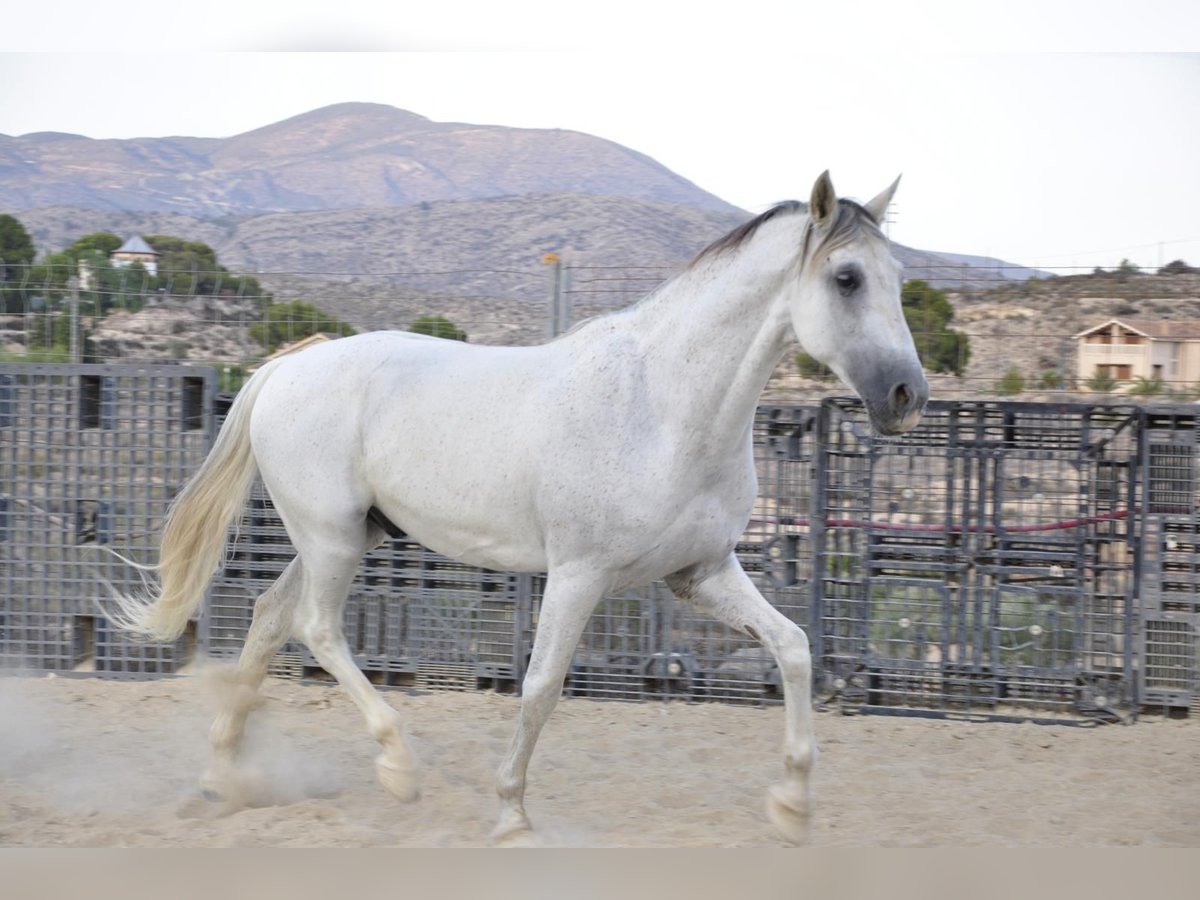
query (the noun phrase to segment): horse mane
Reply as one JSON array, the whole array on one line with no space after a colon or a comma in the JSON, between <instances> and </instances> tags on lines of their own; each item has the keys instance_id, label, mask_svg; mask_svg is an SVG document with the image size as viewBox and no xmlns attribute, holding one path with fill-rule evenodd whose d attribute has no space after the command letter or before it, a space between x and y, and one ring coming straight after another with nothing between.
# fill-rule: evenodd
<instances>
[{"instance_id":1,"label":"horse mane","mask_svg":"<svg viewBox=\"0 0 1200 900\"><path fill-rule=\"evenodd\" d=\"M795 200L780 202L753 218L736 227L727 234L708 245L692 261L691 266L708 257L738 249L751 238L763 224L781 215L807 211L807 205Z\"/></svg>"},{"instance_id":2,"label":"horse mane","mask_svg":"<svg viewBox=\"0 0 1200 900\"><path fill-rule=\"evenodd\" d=\"M792 200L778 203L757 216L738 226L700 251L689 264L689 268L710 257L736 250L748 242L765 223L779 216L808 211L808 205L799 201ZM839 197L836 216L832 224L827 228L815 250L827 248L831 250L852 240L866 230L882 235L878 223L866 208L854 201ZM807 248L809 230L806 230L804 243Z\"/></svg>"}]
</instances>

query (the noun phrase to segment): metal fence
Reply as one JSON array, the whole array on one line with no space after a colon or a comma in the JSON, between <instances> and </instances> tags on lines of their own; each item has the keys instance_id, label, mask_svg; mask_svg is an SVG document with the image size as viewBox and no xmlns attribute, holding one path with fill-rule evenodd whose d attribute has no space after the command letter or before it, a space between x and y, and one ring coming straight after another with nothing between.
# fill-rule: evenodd
<instances>
[{"instance_id":1,"label":"metal fence","mask_svg":"<svg viewBox=\"0 0 1200 900\"><path fill-rule=\"evenodd\" d=\"M934 401L918 429L896 440L872 437L860 403L838 398L817 406L763 405L753 433L761 496L736 552L764 595L811 636L818 701L845 710L919 710L944 714L1082 720L1113 719L1147 708L1200 712L1200 509L1197 505L1198 425L1195 407ZM165 506L206 454L229 402L211 369L183 366L10 365L0 366L0 656L11 666L144 678L176 672L195 651L228 658L239 653L256 597L283 571L293 552L266 493L257 485L198 622L178 643L165 645L135 643L114 632L92 602L109 588L138 588L140 575L97 546L151 563ZM536 628L544 577L465 567L400 536L364 557L346 603L345 631L359 666L378 684L433 689L508 689L520 682ZM775 661L750 639L694 613L658 584L602 600L578 646L565 690L575 696L630 700L665 698L768 704L782 699ZM292 643L277 655L273 668L278 676L327 678L303 646Z\"/></svg>"}]
</instances>

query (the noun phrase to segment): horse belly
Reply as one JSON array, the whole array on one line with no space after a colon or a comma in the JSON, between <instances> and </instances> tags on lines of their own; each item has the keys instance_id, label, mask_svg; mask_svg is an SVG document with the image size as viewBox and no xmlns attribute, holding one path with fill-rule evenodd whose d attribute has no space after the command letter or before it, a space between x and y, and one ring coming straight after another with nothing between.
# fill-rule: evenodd
<instances>
[{"instance_id":1,"label":"horse belly","mask_svg":"<svg viewBox=\"0 0 1200 900\"><path fill-rule=\"evenodd\" d=\"M495 420L485 424L466 415L457 425L432 416L416 415L390 432L386 453L373 454L368 469L376 506L401 530L434 551L468 564L509 571L545 571L546 549L535 512L533 490L519 435ZM408 409L421 405L414 397Z\"/></svg>"},{"instance_id":2,"label":"horse belly","mask_svg":"<svg viewBox=\"0 0 1200 900\"><path fill-rule=\"evenodd\" d=\"M511 522L509 528L504 528L501 520L485 521L448 513L445 509L412 503L405 504L402 497L389 514L388 508L394 504L384 501L380 507L405 534L424 546L442 555L465 564L503 571L538 572L547 569L545 547L530 527L518 522Z\"/></svg>"}]
</instances>

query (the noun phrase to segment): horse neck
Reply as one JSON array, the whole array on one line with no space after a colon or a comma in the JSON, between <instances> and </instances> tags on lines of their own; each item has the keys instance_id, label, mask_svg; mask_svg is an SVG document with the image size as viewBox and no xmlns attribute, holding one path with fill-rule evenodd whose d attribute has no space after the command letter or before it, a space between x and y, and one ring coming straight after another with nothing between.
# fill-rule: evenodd
<instances>
[{"instance_id":1,"label":"horse neck","mask_svg":"<svg viewBox=\"0 0 1200 900\"><path fill-rule=\"evenodd\" d=\"M714 452L726 451L749 433L761 393L791 340L791 323L782 295L786 282L795 278L803 217L795 217L791 223L772 223L741 246L702 259L632 311L629 324L645 343L647 363L663 384L678 384L680 389L661 392L663 408L658 411L660 421L676 423L690 437L711 445Z\"/></svg>"}]
</instances>

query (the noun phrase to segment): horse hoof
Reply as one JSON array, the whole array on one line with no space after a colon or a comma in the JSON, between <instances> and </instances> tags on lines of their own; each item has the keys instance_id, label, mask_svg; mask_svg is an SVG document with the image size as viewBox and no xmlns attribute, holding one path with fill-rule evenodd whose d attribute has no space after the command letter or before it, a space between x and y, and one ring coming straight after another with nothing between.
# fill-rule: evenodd
<instances>
[{"instance_id":1,"label":"horse hoof","mask_svg":"<svg viewBox=\"0 0 1200 900\"><path fill-rule=\"evenodd\" d=\"M242 792L238 779L232 771L218 771L210 769L200 777L198 785L199 798L206 802L226 805L230 804L240 797Z\"/></svg>"},{"instance_id":2,"label":"horse hoof","mask_svg":"<svg viewBox=\"0 0 1200 900\"><path fill-rule=\"evenodd\" d=\"M411 767L399 767L385 758L381 758L376 761L377 777L385 789L402 802L413 802L420 798L419 779L416 770Z\"/></svg>"},{"instance_id":3,"label":"horse hoof","mask_svg":"<svg viewBox=\"0 0 1200 900\"><path fill-rule=\"evenodd\" d=\"M541 846L541 842L535 834L529 821L523 813L506 813L490 835L490 841L493 846L518 848L523 847L534 847Z\"/></svg>"},{"instance_id":4,"label":"horse hoof","mask_svg":"<svg viewBox=\"0 0 1200 900\"><path fill-rule=\"evenodd\" d=\"M236 807L228 802L224 796L214 790L203 788L195 793L185 798L176 809L176 813L179 818L192 819L212 820L225 817L237 811Z\"/></svg>"},{"instance_id":5,"label":"horse hoof","mask_svg":"<svg viewBox=\"0 0 1200 900\"><path fill-rule=\"evenodd\" d=\"M775 785L768 789L766 803L766 810L768 817L774 826L785 839L794 844L805 844L809 840L812 809L811 800L805 791L790 785Z\"/></svg>"}]
</instances>

